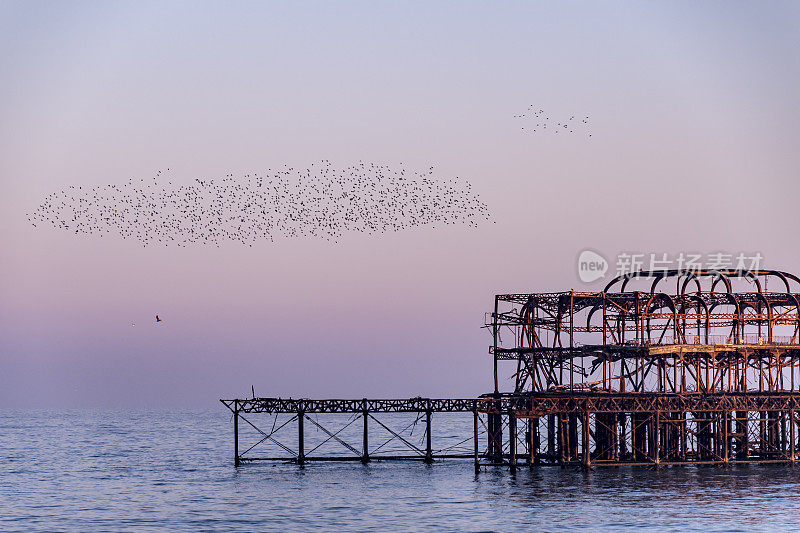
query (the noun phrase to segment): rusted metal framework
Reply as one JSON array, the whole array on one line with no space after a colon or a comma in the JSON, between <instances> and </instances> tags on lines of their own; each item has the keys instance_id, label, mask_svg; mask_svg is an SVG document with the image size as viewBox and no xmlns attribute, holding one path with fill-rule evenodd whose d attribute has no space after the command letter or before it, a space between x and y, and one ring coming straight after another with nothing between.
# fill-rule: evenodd
<instances>
[{"instance_id":1,"label":"rusted metal framework","mask_svg":"<svg viewBox=\"0 0 800 533\"><path fill-rule=\"evenodd\" d=\"M359 461L366 463L375 460L419 460L430 463L437 459L474 458L477 464L486 453L477 449L481 436L486 434L486 409L493 405L493 399L434 399L417 397L408 399L328 399L324 400L273 398L262 398L219 400L233 413L234 433L234 461L236 465L244 462L289 460L301 464L312 461ZM433 426L434 412L438 416L445 414L472 414L472 429L465 438L437 447L433 444ZM242 424L250 430L252 443L241 449L240 444L240 428ZM343 415L337 427L319 422L318 415ZM282 453L277 456L258 455L265 442ZM320 435L315 444L311 444L306 429L307 422ZM269 428L260 421L258 426L253 418L258 415L273 415ZM403 421L401 427L386 419L387 415L412 417ZM412 438L414 428L418 423L422 426L421 443ZM322 447L329 442L336 446L336 451L345 453L326 453ZM278 415L289 415L279 423ZM386 446L394 442L399 445L393 448ZM352 425L360 429L347 431Z\"/></svg>"},{"instance_id":2,"label":"rusted metal framework","mask_svg":"<svg viewBox=\"0 0 800 533\"><path fill-rule=\"evenodd\" d=\"M657 464L736 462L741 461L796 461L797 428L796 405L800 390L800 279L792 274L771 270L739 271L688 271L668 270L628 274L614 279L601 291L497 295L488 326L493 333L494 398L510 397L515 404L503 419L499 414L491 424L489 454L496 462L506 456L515 461L503 445L503 423L516 426L515 418L528 420L526 443L534 462L598 464L640 463ZM502 392L500 378L505 362L513 364L511 391ZM508 435L509 446L516 447L517 436Z\"/></svg>"},{"instance_id":3,"label":"rusted metal framework","mask_svg":"<svg viewBox=\"0 0 800 533\"><path fill-rule=\"evenodd\" d=\"M492 334L493 392L471 399L318 400L270 398L222 400L234 415L235 464L243 461L288 459L301 464L311 460L419 459L429 463L438 458L471 457L479 465L508 465L513 472L520 464L565 466L715 464L746 462L797 462L800 434L800 277L774 270L732 271L688 271L666 270L631 274L613 279L602 291L497 295L486 325ZM438 448L431 443L433 413L471 414L472 424L466 440ZM347 455L306 453L304 424L309 421L329 441L349 451ZM370 442L370 426L383 432L402 446L401 452L385 453L386 442L376 446ZM241 451L239 444L239 419L255 430L256 443ZM285 455L262 458L252 451L263 442L276 443ZM402 430L378 419L378 415L415 417ZM416 444L403 432L424 419L423 442ZM339 429L326 429L316 416L345 416ZM276 417L268 431L259 428L249 417L264 414ZM293 426L294 448L276 439L276 432ZM356 435L349 429L360 420L362 430ZM277 416L286 415L288 420L278 425ZM471 450L461 447L471 439Z\"/></svg>"},{"instance_id":4,"label":"rusted metal framework","mask_svg":"<svg viewBox=\"0 0 800 533\"><path fill-rule=\"evenodd\" d=\"M796 352L800 338L800 295L791 289L800 290L800 279L783 271L688 272L676 271L643 272L614 279L600 292L575 292L497 295L490 324L494 339L495 392L499 392L498 362L512 359L516 364L514 393L538 392L556 389L652 392L791 390L795 388ZM776 277L786 292L767 292L761 279ZM750 282L756 290L749 292L734 292L732 278ZM633 279L650 281L648 291L626 290ZM659 291L672 279L677 283L673 293ZM610 291L619 284L619 293Z\"/></svg>"}]
</instances>

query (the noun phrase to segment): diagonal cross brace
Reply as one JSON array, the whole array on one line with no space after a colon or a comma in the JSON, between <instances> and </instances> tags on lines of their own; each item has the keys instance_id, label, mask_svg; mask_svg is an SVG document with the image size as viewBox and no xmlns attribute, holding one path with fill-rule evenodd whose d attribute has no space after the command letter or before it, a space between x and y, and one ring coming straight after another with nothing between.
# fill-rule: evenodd
<instances>
[{"instance_id":1,"label":"diagonal cross brace","mask_svg":"<svg viewBox=\"0 0 800 533\"><path fill-rule=\"evenodd\" d=\"M244 417L243 415L239 414L238 416L257 431L263 435L264 437L261 442L265 439L268 439L273 442L286 451L294 456L298 456L294 451L274 438L269 434L266 433ZM288 423L296 419L298 416L295 416L285 423Z\"/></svg>"},{"instance_id":2,"label":"diagonal cross brace","mask_svg":"<svg viewBox=\"0 0 800 533\"><path fill-rule=\"evenodd\" d=\"M310 421L330 437L308 452L310 454L332 438L350 450L358 456L361 456L361 452L337 436L342 431L358 419L357 417L352 419L349 423L335 433L332 433L324 427L304 413L304 417Z\"/></svg>"},{"instance_id":3,"label":"diagonal cross brace","mask_svg":"<svg viewBox=\"0 0 800 533\"><path fill-rule=\"evenodd\" d=\"M422 456L425 456L425 452L422 451L400 435L388 427L379 420L372 415L373 414L368 414L369 417L375 421L385 429L408 446L410 448L414 450Z\"/></svg>"},{"instance_id":4,"label":"diagonal cross brace","mask_svg":"<svg viewBox=\"0 0 800 533\"><path fill-rule=\"evenodd\" d=\"M372 453L375 453L381 449L396 438L394 435L377 447L372 450ZM416 419L399 431L401 433L414 426L421 420L421 413ZM413 435L413 429L412 432Z\"/></svg>"},{"instance_id":5,"label":"diagonal cross brace","mask_svg":"<svg viewBox=\"0 0 800 533\"><path fill-rule=\"evenodd\" d=\"M271 437L277 432L288 424L296 419L296 416L289 419L278 427L275 428L273 423L273 428L268 435L256 427L256 429L261 432L264 436L263 438L251 446L246 450L239 455L242 457L247 453L254 448L267 440L271 440L279 445L289 452L294 453ZM238 415L244 420L249 423L242 415ZM255 427L252 423L251 426ZM277 414L276 419L277 421Z\"/></svg>"}]
</instances>

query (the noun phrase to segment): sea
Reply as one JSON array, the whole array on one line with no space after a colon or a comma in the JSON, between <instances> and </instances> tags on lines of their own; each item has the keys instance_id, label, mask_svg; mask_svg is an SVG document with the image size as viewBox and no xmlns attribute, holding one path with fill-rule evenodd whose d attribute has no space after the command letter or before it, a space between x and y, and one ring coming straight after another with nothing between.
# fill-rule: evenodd
<instances>
[{"instance_id":1,"label":"sea","mask_svg":"<svg viewBox=\"0 0 800 533\"><path fill-rule=\"evenodd\" d=\"M669 467L656 470L644 467L600 468L585 472L577 468L540 467L531 471L525 466L512 475L507 468L486 467L477 472L469 459L441 459L429 465L420 462L313 462L302 466L277 460L234 466L231 413L221 406L202 410L0 410L0 531L432 531L800 531L800 469L789 466ZM268 434L292 451L297 430L291 421L266 417L241 422L240 452L255 444L248 454L290 453L262 435ZM315 419L328 433L309 421L305 422L309 455L356 453L328 434L350 443L360 434L359 421ZM433 426L439 449L471 449L471 422L439 420ZM420 425L386 415L381 422L407 440L394 439L378 450L383 453L416 447L424 435ZM375 450L393 435L376 422L370 426ZM285 435L273 431L286 421ZM265 433L253 431L250 421ZM324 443L312 452L313 442Z\"/></svg>"}]
</instances>

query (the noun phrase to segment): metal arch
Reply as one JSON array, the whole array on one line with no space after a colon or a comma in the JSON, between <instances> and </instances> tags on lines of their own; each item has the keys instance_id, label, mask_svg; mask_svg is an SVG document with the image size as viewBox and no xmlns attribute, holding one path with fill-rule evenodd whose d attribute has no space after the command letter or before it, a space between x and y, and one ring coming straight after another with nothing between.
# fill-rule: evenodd
<instances>
[{"instance_id":1,"label":"metal arch","mask_svg":"<svg viewBox=\"0 0 800 533\"><path fill-rule=\"evenodd\" d=\"M655 290L657 285L660 281L666 277L666 274L662 272L656 275L654 280L652 284L651 285L650 293L651 295L655 293Z\"/></svg>"},{"instance_id":2,"label":"metal arch","mask_svg":"<svg viewBox=\"0 0 800 533\"><path fill-rule=\"evenodd\" d=\"M795 294L790 293L789 295L795 302L796 309L797 313L796 320L797 318L797 325L798 335L800 335L800 298ZM800 338L797 340L800 341Z\"/></svg>"},{"instance_id":3,"label":"metal arch","mask_svg":"<svg viewBox=\"0 0 800 533\"><path fill-rule=\"evenodd\" d=\"M633 275L627 275L623 281L620 290L621 293L625 293L627 285L632 278L637 277Z\"/></svg>"},{"instance_id":4,"label":"metal arch","mask_svg":"<svg viewBox=\"0 0 800 533\"><path fill-rule=\"evenodd\" d=\"M791 288L789 284L788 280L786 276L783 272L772 270L766 270L767 274L778 277L782 280L785 286L787 293L791 293Z\"/></svg>"},{"instance_id":5,"label":"metal arch","mask_svg":"<svg viewBox=\"0 0 800 533\"><path fill-rule=\"evenodd\" d=\"M754 272L750 271L746 271L742 277L751 281L755 283L758 293L763 293L762 287L757 275Z\"/></svg>"},{"instance_id":6,"label":"metal arch","mask_svg":"<svg viewBox=\"0 0 800 533\"><path fill-rule=\"evenodd\" d=\"M694 280L696 284L698 293L702 292L702 288L698 276L693 272L689 271L689 272L678 274L676 282L678 285L680 282L680 278L685 275L686 277L683 284L680 289L680 295L683 296L685 295L687 284L692 280Z\"/></svg>"},{"instance_id":7,"label":"metal arch","mask_svg":"<svg viewBox=\"0 0 800 533\"><path fill-rule=\"evenodd\" d=\"M773 272L778 272L784 276L788 279L790 279L795 282L800 286L800 277L797 276L793 274L782 271L775 271ZM790 293L792 292L790 291L786 291Z\"/></svg>"},{"instance_id":8,"label":"metal arch","mask_svg":"<svg viewBox=\"0 0 800 533\"><path fill-rule=\"evenodd\" d=\"M522 306L520 310L520 315L523 315L525 313L532 311L533 308L535 304L534 296L530 295L527 300Z\"/></svg>"},{"instance_id":9,"label":"metal arch","mask_svg":"<svg viewBox=\"0 0 800 533\"><path fill-rule=\"evenodd\" d=\"M661 279L674 276L682 271L672 269L674 270L640 271L630 272L616 277L609 282L604 289L603 292L608 293L613 286L618 282L622 281L619 293L625 293L628 282L634 278L657 278L651 288L651 292L656 283Z\"/></svg>"},{"instance_id":10,"label":"metal arch","mask_svg":"<svg viewBox=\"0 0 800 533\"><path fill-rule=\"evenodd\" d=\"M651 291L654 292L655 287L661 279L678 276L691 275L690 279L700 276L711 276L722 277L729 292L733 291L727 276L736 275L737 271L723 270L698 270L676 269L668 269L670 270L647 271L642 271L630 272L616 277L609 281L602 291L608 293L613 286L622 281L619 293L624 293L629 281L634 278L657 278L651 286Z\"/></svg>"},{"instance_id":11,"label":"metal arch","mask_svg":"<svg viewBox=\"0 0 800 533\"><path fill-rule=\"evenodd\" d=\"M727 279L731 277L772 276L777 277L782 280L786 288L786 292L791 292L791 288L789 282L791 280L800 285L800 277L783 271L762 269L756 270L706 270L668 269L670 270L646 271L641 271L631 272L617 276L608 282L602 292L609 292L618 283L622 281L623 285L620 292L625 292L625 288L629 280L635 278L656 278L652 288L663 279L670 277L686 275L699 276L721 276Z\"/></svg>"},{"instance_id":12,"label":"metal arch","mask_svg":"<svg viewBox=\"0 0 800 533\"><path fill-rule=\"evenodd\" d=\"M669 295L662 292L652 294L645 307L648 311L648 313L653 312L650 308L650 304L656 300L662 298L666 298L669 303L669 306L673 313L677 313L677 307L674 299ZM659 309L657 307L652 309Z\"/></svg>"},{"instance_id":13,"label":"metal arch","mask_svg":"<svg viewBox=\"0 0 800 533\"><path fill-rule=\"evenodd\" d=\"M756 298L763 303L767 310L768 341L772 343L773 333L773 316L772 307L764 295L760 292L756 294ZM761 313L760 309L757 309L760 318Z\"/></svg>"},{"instance_id":14,"label":"metal arch","mask_svg":"<svg viewBox=\"0 0 800 533\"><path fill-rule=\"evenodd\" d=\"M731 293L727 292L725 293L715 293L723 295L732 302L736 310L736 318L732 326L731 332L731 336L738 340L738 329L742 323L742 315L741 308L739 304L739 299ZM715 308L721 303L716 302L708 309L711 314Z\"/></svg>"},{"instance_id":15,"label":"metal arch","mask_svg":"<svg viewBox=\"0 0 800 533\"><path fill-rule=\"evenodd\" d=\"M647 326L648 341L650 341L650 335L651 331L650 324L650 316L654 310L658 309L660 307L655 307L651 308L651 305L654 301L666 298L667 303L673 314L672 321L673 319L673 335L678 338L679 334L677 324L677 308L674 299L666 293L660 292L652 295L645 305L645 309L647 313L647 320L648 328Z\"/></svg>"},{"instance_id":16,"label":"metal arch","mask_svg":"<svg viewBox=\"0 0 800 533\"><path fill-rule=\"evenodd\" d=\"M683 298L697 301L704 310L705 311L704 338L706 345L709 339L710 317L709 307L703 298L698 294L691 294L689 295L682 295ZM682 300L681 307L681 315L683 315L683 325L682 329L685 341L686 323L686 319L685 315L686 305L685 300Z\"/></svg>"},{"instance_id":17,"label":"metal arch","mask_svg":"<svg viewBox=\"0 0 800 533\"><path fill-rule=\"evenodd\" d=\"M711 286L711 293L714 293L716 286L719 281L723 281L725 285L727 293L730 294L733 292L731 283L727 276L720 271L716 271L715 274L716 278Z\"/></svg>"},{"instance_id":18,"label":"metal arch","mask_svg":"<svg viewBox=\"0 0 800 533\"><path fill-rule=\"evenodd\" d=\"M524 339L526 326L527 327L533 326L532 320L531 316L533 312L535 303L533 296L529 296L528 300L523 305L520 310L520 317L522 320L522 327L520 333L520 345L522 345Z\"/></svg>"},{"instance_id":19,"label":"metal arch","mask_svg":"<svg viewBox=\"0 0 800 533\"><path fill-rule=\"evenodd\" d=\"M590 310L587 316L587 320L586 322L587 326L587 330L591 330L591 319L594 313L598 310L602 309L602 304L595 304Z\"/></svg>"},{"instance_id":20,"label":"metal arch","mask_svg":"<svg viewBox=\"0 0 800 533\"><path fill-rule=\"evenodd\" d=\"M613 278L604 288L602 292L609 293L611 288L618 282L623 280L629 277L632 273L627 273ZM620 291L620 292L624 292L624 284Z\"/></svg>"}]
</instances>

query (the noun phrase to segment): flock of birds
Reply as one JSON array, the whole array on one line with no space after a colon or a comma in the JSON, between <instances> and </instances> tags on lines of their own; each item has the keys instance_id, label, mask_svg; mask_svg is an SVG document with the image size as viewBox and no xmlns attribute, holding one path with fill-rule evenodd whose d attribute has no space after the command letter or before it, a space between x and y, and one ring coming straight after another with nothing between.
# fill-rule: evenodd
<instances>
[{"instance_id":1,"label":"flock of birds","mask_svg":"<svg viewBox=\"0 0 800 533\"><path fill-rule=\"evenodd\" d=\"M546 115L543 109L537 109L532 103L524 112L513 117L522 121L521 130L527 133L553 133L557 134L561 133L568 134L583 133L588 135L588 137L592 137L589 127L589 116L582 117L574 115L562 121L551 121L550 116Z\"/></svg>"},{"instance_id":2,"label":"flock of birds","mask_svg":"<svg viewBox=\"0 0 800 533\"><path fill-rule=\"evenodd\" d=\"M191 185L174 185L159 173L152 179L92 187L73 186L48 196L28 218L34 226L48 224L77 234L114 235L137 240L144 246L152 244L185 246L193 244L214 245L232 241L251 246L258 241L303 237L319 238L334 242L347 233L356 232L372 235L398 231L418 226L462 224L473 226L492 220L488 208L473 191L469 183L458 179L440 179L434 176L432 167L425 173L364 162L338 169L328 160L304 169L291 167L238 177L230 174L220 179L196 179Z\"/></svg>"},{"instance_id":3,"label":"flock of birds","mask_svg":"<svg viewBox=\"0 0 800 533\"><path fill-rule=\"evenodd\" d=\"M155 315L155 322L158 323L162 323L163 321L164 320L160 318L159 315ZM136 325L136 323L135 322L131 322L131 327L135 327Z\"/></svg>"}]
</instances>

